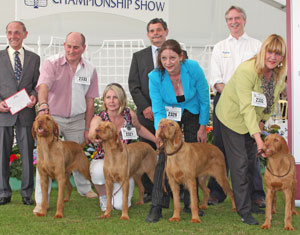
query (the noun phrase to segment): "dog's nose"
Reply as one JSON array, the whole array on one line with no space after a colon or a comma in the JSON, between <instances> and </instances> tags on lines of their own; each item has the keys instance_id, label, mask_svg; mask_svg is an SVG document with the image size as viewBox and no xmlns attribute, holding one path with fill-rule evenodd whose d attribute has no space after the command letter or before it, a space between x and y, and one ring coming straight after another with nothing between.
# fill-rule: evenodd
<instances>
[{"instance_id":1,"label":"dog's nose","mask_svg":"<svg viewBox=\"0 0 300 235\"><path fill-rule=\"evenodd\" d=\"M38 120L38 123L41 124L42 122L42 120Z\"/></svg>"},{"instance_id":2,"label":"dog's nose","mask_svg":"<svg viewBox=\"0 0 300 235\"><path fill-rule=\"evenodd\" d=\"M98 133L100 132L100 129L96 128L98 129L95 129L95 132Z\"/></svg>"}]
</instances>

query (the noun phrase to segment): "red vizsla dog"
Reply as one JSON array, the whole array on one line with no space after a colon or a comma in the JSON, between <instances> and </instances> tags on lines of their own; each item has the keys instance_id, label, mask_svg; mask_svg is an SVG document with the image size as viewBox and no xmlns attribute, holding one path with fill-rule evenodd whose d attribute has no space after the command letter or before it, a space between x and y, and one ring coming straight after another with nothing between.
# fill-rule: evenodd
<instances>
[{"instance_id":1,"label":"red vizsla dog","mask_svg":"<svg viewBox=\"0 0 300 235\"><path fill-rule=\"evenodd\" d=\"M72 190L72 185L70 181L70 175L73 170L78 170L86 179L91 180L89 169L89 162L83 151L83 147L75 142L69 141L63 141L59 140L59 130L57 124L50 115L44 114L40 114L35 119L32 130L33 137L37 139L37 167L39 171L41 181L42 199L42 211L34 214L37 216L45 216L48 208L48 191L49 177L57 180L58 186L57 210L54 218L63 218L64 202L69 201ZM67 187L67 194L64 200L64 196L65 184Z\"/></svg>"},{"instance_id":2,"label":"red vizsla dog","mask_svg":"<svg viewBox=\"0 0 300 235\"><path fill-rule=\"evenodd\" d=\"M264 176L266 188L266 202L265 221L261 228L264 229L269 229L271 226L272 213L275 214L276 212L276 191L283 191L284 196L285 200L285 223L284 230L294 230L292 223L292 215L297 215L298 213L295 207L296 180L296 171L295 160L293 156L289 152L288 146L284 138L277 134L271 134L266 137L263 150L267 158L267 167Z\"/></svg>"},{"instance_id":3,"label":"red vizsla dog","mask_svg":"<svg viewBox=\"0 0 300 235\"><path fill-rule=\"evenodd\" d=\"M162 119L159 124L159 127L157 133L158 138L162 141L165 149L165 153L167 157L166 167L166 171L171 189L173 193L174 209L173 215L170 221L180 221L180 207L179 188L180 184L184 184L188 189L190 193L192 218L191 222L196 223L202 222L201 221L198 214L197 189L196 178L204 194L204 198L201 207L203 209L207 209L207 204L209 196L209 190L206 185L206 180L208 176L212 176L216 178L217 181L223 189L229 196L232 202L232 207L233 211L236 211L235 203L232 191L229 184L226 172L226 167L223 153L215 146L207 143L187 143L182 140L183 135L180 126L174 121L166 119Z\"/></svg>"}]
</instances>

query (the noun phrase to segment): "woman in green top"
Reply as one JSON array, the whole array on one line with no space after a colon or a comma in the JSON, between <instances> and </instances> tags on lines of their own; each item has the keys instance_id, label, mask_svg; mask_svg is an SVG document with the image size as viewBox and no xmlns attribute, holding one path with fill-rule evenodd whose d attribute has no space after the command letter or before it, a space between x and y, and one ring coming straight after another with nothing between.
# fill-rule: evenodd
<instances>
[{"instance_id":1,"label":"woman in green top","mask_svg":"<svg viewBox=\"0 0 300 235\"><path fill-rule=\"evenodd\" d=\"M221 123L221 131L229 166L234 193L238 213L241 217L243 222L249 224L258 224L255 218L253 218L251 213L265 213L252 205L250 196L253 182L253 174L256 154L262 152L263 144L260 133L264 125L264 121L269 119L279 98L279 96L285 85L286 67L286 46L282 37L272 34L266 39L257 55L241 64L237 69L225 87L216 108L216 114Z\"/></svg>"}]
</instances>

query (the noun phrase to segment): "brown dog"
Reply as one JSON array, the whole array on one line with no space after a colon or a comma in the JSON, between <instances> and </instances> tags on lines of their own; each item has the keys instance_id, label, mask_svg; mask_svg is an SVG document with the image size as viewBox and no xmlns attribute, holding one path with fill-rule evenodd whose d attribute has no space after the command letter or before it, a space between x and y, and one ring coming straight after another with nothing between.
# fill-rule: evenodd
<instances>
[{"instance_id":1,"label":"brown dog","mask_svg":"<svg viewBox=\"0 0 300 235\"><path fill-rule=\"evenodd\" d=\"M200 187L205 195L201 207L202 209L206 209L209 196L209 190L206 185L206 180L208 176L214 176L224 191L224 192L228 194L232 202L232 208L234 212L236 209L232 191L229 184L226 172L226 167L223 153L215 146L207 143L187 143L182 140L182 132L180 126L174 121L166 119L162 119L159 124L157 135L163 143L165 149L165 153L167 157L166 170L170 186L173 193L174 209L173 217L169 219L171 222L180 220L180 209L179 186L180 184L184 184L189 190L191 198L191 206L192 218L191 222L196 223L202 222L201 221L198 214L198 208L196 183L196 179L198 179Z\"/></svg>"},{"instance_id":2,"label":"brown dog","mask_svg":"<svg viewBox=\"0 0 300 235\"><path fill-rule=\"evenodd\" d=\"M59 130L57 124L50 115L40 114L36 118L33 124L32 133L34 138L37 138L37 165L40 175L42 195L42 210L34 215L39 216L45 216L48 206L48 191L49 177L57 180L58 186L57 210L54 218L63 218L64 201L69 201L72 190L72 185L70 181L70 175L73 170L78 170L86 179L91 180L89 169L89 162L83 151L82 146L72 141L63 141L59 140ZM65 184L67 187L67 194L64 200L64 194Z\"/></svg>"},{"instance_id":3,"label":"brown dog","mask_svg":"<svg viewBox=\"0 0 300 235\"><path fill-rule=\"evenodd\" d=\"M295 203L296 183L297 185L296 176L296 171L295 160L293 156L289 152L288 146L284 138L277 134L271 134L266 137L264 145L263 150L267 158L267 167L264 176L266 188L267 189L266 196L266 202L265 223L260 227L263 229L269 229L271 226L272 213L275 214L276 212L276 191L283 191L285 200L285 230L294 230L292 223L292 215L298 214L295 208Z\"/></svg>"},{"instance_id":4,"label":"brown dog","mask_svg":"<svg viewBox=\"0 0 300 235\"><path fill-rule=\"evenodd\" d=\"M112 203L111 205L112 197L113 183L117 182L121 184L123 192L122 203L122 214L120 219L129 219L128 210L129 177L133 177L139 189L139 201L135 204L143 204L144 188L141 181L142 174L146 173L153 182L155 168L157 160L157 153L149 144L142 142L137 142L126 145L120 139L119 133L117 132L116 127L112 122L106 121L101 121L95 131L92 135L91 139L101 141L105 153L104 164L104 171L107 200L107 208L104 214L99 218L109 218L112 210Z\"/></svg>"}]
</instances>

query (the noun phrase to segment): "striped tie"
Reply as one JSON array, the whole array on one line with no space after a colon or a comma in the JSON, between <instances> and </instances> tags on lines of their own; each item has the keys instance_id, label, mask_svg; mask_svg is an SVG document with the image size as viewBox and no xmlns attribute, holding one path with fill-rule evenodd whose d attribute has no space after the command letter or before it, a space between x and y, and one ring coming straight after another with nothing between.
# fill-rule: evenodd
<instances>
[{"instance_id":1,"label":"striped tie","mask_svg":"<svg viewBox=\"0 0 300 235\"><path fill-rule=\"evenodd\" d=\"M15 74L18 84L19 82L21 77L22 67L21 62L19 56L20 52L16 51L15 51L14 55L15 53L14 66L15 64L14 69Z\"/></svg>"}]
</instances>

